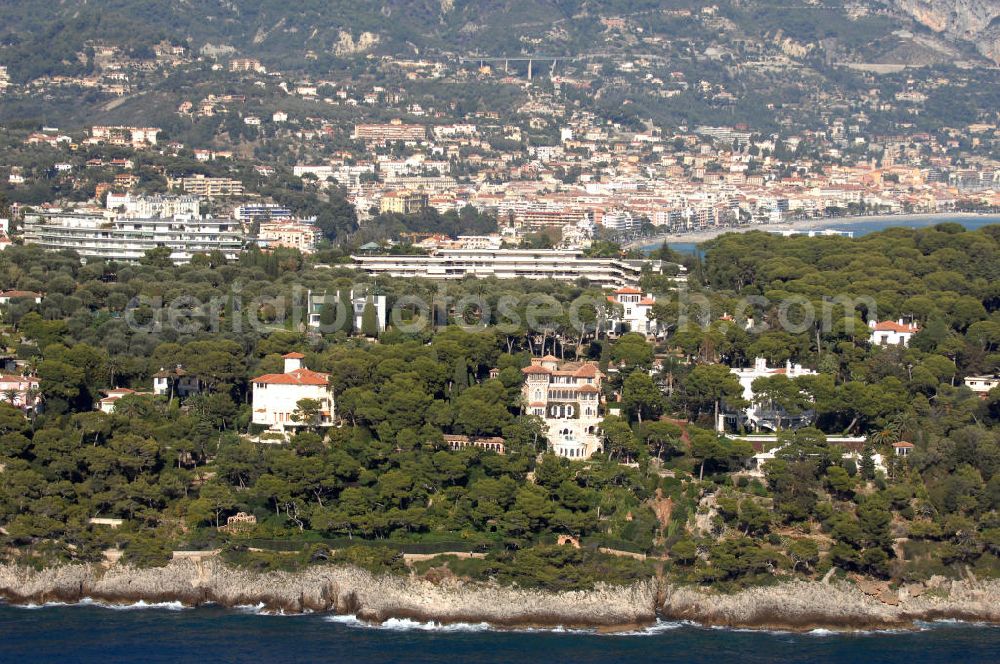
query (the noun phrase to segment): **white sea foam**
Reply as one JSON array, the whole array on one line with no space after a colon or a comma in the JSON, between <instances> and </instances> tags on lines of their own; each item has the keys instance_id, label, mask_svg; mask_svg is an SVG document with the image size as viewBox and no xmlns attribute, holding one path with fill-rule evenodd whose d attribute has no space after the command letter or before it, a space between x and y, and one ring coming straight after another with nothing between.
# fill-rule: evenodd
<instances>
[{"instance_id":1,"label":"white sea foam","mask_svg":"<svg viewBox=\"0 0 1000 664\"><path fill-rule=\"evenodd\" d=\"M619 633L614 635L639 636L659 634L683 627L685 623L677 621L664 621L658 619L653 625L637 630Z\"/></svg>"},{"instance_id":2,"label":"white sea foam","mask_svg":"<svg viewBox=\"0 0 1000 664\"><path fill-rule=\"evenodd\" d=\"M664 621L658 620L655 624L642 628L627 631L603 633L594 628L579 628L562 626L510 628L498 627L485 622L475 623L442 623L434 621L420 621L404 618L390 618L381 623L365 622L353 614L324 616L324 620L350 627L369 629L396 631L421 631L446 633L496 631L501 632L532 633L575 634L610 636L650 636L670 631L682 627L686 622Z\"/></svg>"},{"instance_id":3,"label":"white sea foam","mask_svg":"<svg viewBox=\"0 0 1000 664\"><path fill-rule=\"evenodd\" d=\"M813 636L833 636L838 633L829 629L818 628L807 632L808 635Z\"/></svg>"},{"instance_id":4,"label":"white sea foam","mask_svg":"<svg viewBox=\"0 0 1000 664\"><path fill-rule=\"evenodd\" d=\"M142 600L129 604L118 604L95 601L88 598L84 598L78 603L81 605L97 606L105 609L121 611L154 609L176 611L180 611L192 608L185 605L179 601L169 602L147 602Z\"/></svg>"},{"instance_id":5,"label":"white sea foam","mask_svg":"<svg viewBox=\"0 0 1000 664\"><path fill-rule=\"evenodd\" d=\"M70 604L65 602L52 601L39 604L34 603L24 604L16 604L10 605L16 608L28 609L30 610L54 607L70 606Z\"/></svg>"},{"instance_id":6,"label":"white sea foam","mask_svg":"<svg viewBox=\"0 0 1000 664\"><path fill-rule=\"evenodd\" d=\"M451 632L480 632L490 630L491 626L486 623L441 623L433 621L420 621L404 618L390 618L381 623L370 623L361 620L354 615L338 615L336 616L327 616L325 620L353 627L394 631L429 631L446 633Z\"/></svg>"},{"instance_id":7,"label":"white sea foam","mask_svg":"<svg viewBox=\"0 0 1000 664\"><path fill-rule=\"evenodd\" d=\"M237 605L231 608L233 610L242 613L261 615L266 615L269 613L266 609L266 604L262 602L255 605Z\"/></svg>"}]
</instances>

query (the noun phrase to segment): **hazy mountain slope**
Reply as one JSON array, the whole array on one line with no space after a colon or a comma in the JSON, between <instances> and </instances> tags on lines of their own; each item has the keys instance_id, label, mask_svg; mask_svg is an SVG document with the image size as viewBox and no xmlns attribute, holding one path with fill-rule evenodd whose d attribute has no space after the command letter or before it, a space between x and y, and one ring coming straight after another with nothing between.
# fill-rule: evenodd
<instances>
[{"instance_id":1,"label":"hazy mountain slope","mask_svg":"<svg viewBox=\"0 0 1000 664\"><path fill-rule=\"evenodd\" d=\"M206 44L231 46L240 54L258 56L274 66L293 67L311 62L320 67L329 66L331 58L369 51L398 54L437 50L468 54L577 53L604 42L601 17L624 17L658 34L684 38L719 38L722 34L714 29L693 33L671 33L675 26L687 24L670 9L682 9L697 14L708 5L717 7L721 23L755 38L780 32L804 42L833 37L850 49L864 49L869 42L897 28L914 26L909 17L951 38L976 40L981 52L995 58L1000 54L997 0L883 0L900 13L894 16L869 11L866 27L882 24L874 38L859 24L856 8L884 9L887 5L877 1L851 5L818 5L801 0L785 0L779 4L763 0L720 0L714 3L690 0L299 0L107 0L0 0L0 63L7 66L15 80L23 81L45 74L74 74L87 69L86 44L106 41L146 55L150 45L162 39L185 43L197 50Z\"/></svg>"},{"instance_id":2,"label":"hazy mountain slope","mask_svg":"<svg viewBox=\"0 0 1000 664\"><path fill-rule=\"evenodd\" d=\"M982 54L1000 64L1000 0L891 0L891 4L921 24L936 32L945 34L953 38L961 39L973 42Z\"/></svg>"}]
</instances>

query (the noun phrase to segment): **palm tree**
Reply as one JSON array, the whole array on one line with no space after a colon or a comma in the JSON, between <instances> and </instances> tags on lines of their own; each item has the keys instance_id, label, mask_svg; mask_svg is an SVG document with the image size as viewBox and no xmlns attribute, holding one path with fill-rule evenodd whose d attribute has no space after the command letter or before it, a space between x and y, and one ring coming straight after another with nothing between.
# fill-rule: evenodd
<instances>
[{"instance_id":1,"label":"palm tree","mask_svg":"<svg viewBox=\"0 0 1000 664\"><path fill-rule=\"evenodd\" d=\"M19 395L20 397L20 392L15 389L9 389L4 392L4 399L12 406L16 406Z\"/></svg>"},{"instance_id":2,"label":"palm tree","mask_svg":"<svg viewBox=\"0 0 1000 664\"><path fill-rule=\"evenodd\" d=\"M873 444L880 445L890 445L900 440L900 429L890 422L879 430L874 432L869 435L869 439Z\"/></svg>"}]
</instances>

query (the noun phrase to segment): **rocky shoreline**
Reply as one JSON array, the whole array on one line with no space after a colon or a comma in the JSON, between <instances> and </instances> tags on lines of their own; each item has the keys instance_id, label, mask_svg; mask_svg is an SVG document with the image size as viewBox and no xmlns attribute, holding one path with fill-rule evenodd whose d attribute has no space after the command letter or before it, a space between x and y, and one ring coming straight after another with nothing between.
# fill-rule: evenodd
<instances>
[{"instance_id":1,"label":"rocky shoreline","mask_svg":"<svg viewBox=\"0 0 1000 664\"><path fill-rule=\"evenodd\" d=\"M85 599L114 604L179 602L190 607L210 603L228 607L262 605L266 611L291 613L324 612L356 616L361 620L378 623L393 618L445 623L487 623L498 628L546 627L593 628L603 631L625 630L654 624L657 619L689 621L713 626L804 631L818 628L847 630L908 629L917 621L948 619L1000 623L1000 581L942 581L933 587L907 586L887 597L845 582L831 583L797 581L725 594L662 583L654 579L627 586L600 586L589 591L547 592L449 580L436 583L411 577L379 576L351 567L318 566L299 573L262 573L231 567L216 559L174 561L162 568L136 569L125 566L68 565L37 570L22 566L0 565L0 597L12 603L78 602Z\"/></svg>"}]
</instances>

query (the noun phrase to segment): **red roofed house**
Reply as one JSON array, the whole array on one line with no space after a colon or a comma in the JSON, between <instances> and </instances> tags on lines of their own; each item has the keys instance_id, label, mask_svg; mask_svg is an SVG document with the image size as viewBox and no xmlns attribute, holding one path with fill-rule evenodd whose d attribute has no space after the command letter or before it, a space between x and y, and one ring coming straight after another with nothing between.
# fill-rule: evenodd
<instances>
[{"instance_id":1,"label":"red roofed house","mask_svg":"<svg viewBox=\"0 0 1000 664\"><path fill-rule=\"evenodd\" d=\"M900 456L904 457L909 455L914 448L914 444L906 441L900 441L893 444L894 451L896 456Z\"/></svg>"},{"instance_id":2,"label":"red roofed house","mask_svg":"<svg viewBox=\"0 0 1000 664\"><path fill-rule=\"evenodd\" d=\"M26 376L4 373L0 373L0 398L11 405L26 411L37 408L42 399L39 390L40 385L39 380L36 376Z\"/></svg>"},{"instance_id":3,"label":"red roofed house","mask_svg":"<svg viewBox=\"0 0 1000 664\"><path fill-rule=\"evenodd\" d=\"M0 305L5 305L14 300L30 300L36 303L41 303L43 296L41 293L31 291L13 290L0 291Z\"/></svg>"},{"instance_id":4,"label":"red roofed house","mask_svg":"<svg viewBox=\"0 0 1000 664\"><path fill-rule=\"evenodd\" d=\"M657 334L657 328L656 321L649 319L648 315L655 303L655 298L651 295L644 295L640 289L632 287L623 287L614 291L612 295L608 296L608 300L622 306L621 316L615 316L612 322L614 332L619 334L630 331L639 333L648 336Z\"/></svg>"},{"instance_id":5,"label":"red roofed house","mask_svg":"<svg viewBox=\"0 0 1000 664\"><path fill-rule=\"evenodd\" d=\"M544 421L549 448L559 456L582 459L602 450L602 445L599 427L602 418L600 413L601 407L600 387L602 374L594 362L562 362L556 357L549 355L542 358L531 358L531 365L523 369L526 379L522 389L527 413L541 417Z\"/></svg>"},{"instance_id":6,"label":"red roofed house","mask_svg":"<svg viewBox=\"0 0 1000 664\"><path fill-rule=\"evenodd\" d=\"M284 372L279 374L268 374L257 377L252 380L253 423L267 426L273 430L283 431L288 428L312 425L329 426L333 424L334 408L334 397L328 374L313 371L303 366L304 355L298 353L290 353L283 356L284 362ZM299 409L299 402L305 399L316 400L320 405L320 414L318 423L296 422L292 415Z\"/></svg>"},{"instance_id":7,"label":"red roofed house","mask_svg":"<svg viewBox=\"0 0 1000 664\"><path fill-rule=\"evenodd\" d=\"M908 346L912 336L918 332L920 328L916 325L904 323L902 319L895 321L889 321L877 322L873 320L869 322L869 326L872 330L870 340L871 345L899 345Z\"/></svg>"},{"instance_id":8,"label":"red roofed house","mask_svg":"<svg viewBox=\"0 0 1000 664\"><path fill-rule=\"evenodd\" d=\"M127 388L113 388L105 392L106 396L98 401L97 405L97 409L107 414L111 414L115 411L117 403L121 398L132 395L139 396L149 396L150 393L137 391Z\"/></svg>"}]
</instances>

